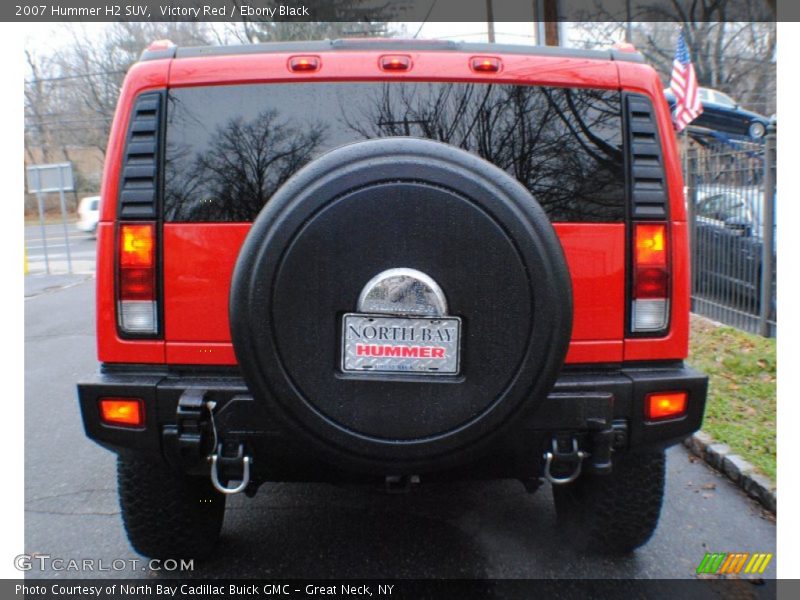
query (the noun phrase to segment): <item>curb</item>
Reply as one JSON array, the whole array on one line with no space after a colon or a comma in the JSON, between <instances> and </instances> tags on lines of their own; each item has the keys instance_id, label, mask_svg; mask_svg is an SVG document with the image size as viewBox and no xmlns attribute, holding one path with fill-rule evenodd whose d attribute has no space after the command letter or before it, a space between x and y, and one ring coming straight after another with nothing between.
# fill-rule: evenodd
<instances>
[{"instance_id":1,"label":"curb","mask_svg":"<svg viewBox=\"0 0 800 600\"><path fill-rule=\"evenodd\" d=\"M757 500L769 511L775 514L777 513L777 492L776 485L767 477L756 472L755 467L738 455L732 453L731 449L725 444L718 443L707 433L700 431L695 433L684 441L684 445L694 454L701 458L714 469L723 473L739 487L751 497Z\"/></svg>"}]
</instances>

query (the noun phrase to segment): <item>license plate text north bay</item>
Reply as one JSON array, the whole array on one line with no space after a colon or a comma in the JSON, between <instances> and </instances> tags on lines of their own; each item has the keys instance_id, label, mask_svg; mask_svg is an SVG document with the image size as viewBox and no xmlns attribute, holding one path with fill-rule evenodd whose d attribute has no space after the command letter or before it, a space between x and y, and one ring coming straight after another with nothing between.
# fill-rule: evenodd
<instances>
[{"instance_id":1,"label":"license plate text north bay","mask_svg":"<svg viewBox=\"0 0 800 600\"><path fill-rule=\"evenodd\" d=\"M343 318L342 370L346 372L407 372L437 374L453 374L458 372L459 354L460 320L453 317L432 319L348 314Z\"/></svg>"}]
</instances>

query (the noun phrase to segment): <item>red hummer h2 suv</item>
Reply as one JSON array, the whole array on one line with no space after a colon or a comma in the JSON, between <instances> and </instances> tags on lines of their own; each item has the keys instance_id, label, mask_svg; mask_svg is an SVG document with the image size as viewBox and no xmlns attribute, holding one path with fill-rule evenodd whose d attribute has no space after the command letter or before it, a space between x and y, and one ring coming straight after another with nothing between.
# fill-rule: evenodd
<instances>
[{"instance_id":1,"label":"red hummer h2 suv","mask_svg":"<svg viewBox=\"0 0 800 600\"><path fill-rule=\"evenodd\" d=\"M394 491L445 478L516 478L533 491L545 480L552 486L559 523L582 546L625 553L648 541L656 526L664 492L664 449L700 428L708 379L686 366L689 310L689 256L680 167L671 120L658 76L637 53L400 40L341 40L206 48L153 44L126 76L110 137L104 173L97 250L97 330L99 373L77 387L87 436L118 454L119 495L125 527L135 550L152 557L206 556L219 537L227 494L254 494L261 484L276 481L376 482Z\"/></svg>"}]
</instances>

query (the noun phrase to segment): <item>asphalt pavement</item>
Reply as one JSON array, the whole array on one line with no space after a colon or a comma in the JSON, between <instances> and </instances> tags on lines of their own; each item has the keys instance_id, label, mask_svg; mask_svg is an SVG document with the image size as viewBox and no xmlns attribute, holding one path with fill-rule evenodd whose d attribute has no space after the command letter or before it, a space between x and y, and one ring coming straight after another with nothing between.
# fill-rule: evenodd
<instances>
[{"instance_id":1,"label":"asphalt pavement","mask_svg":"<svg viewBox=\"0 0 800 600\"><path fill-rule=\"evenodd\" d=\"M169 576L300 578L691 578L706 552L776 552L776 528L774 518L732 484L679 446L669 450L667 492L659 528L650 543L628 557L611 558L575 553L556 526L550 488L544 485L534 496L526 493L518 481L504 481L425 485L408 495L389 495L370 487L321 484L265 484L253 500L238 494L229 500L221 543L211 560L195 564L194 572L166 573L143 569L140 562L135 568L100 571L30 570L26 577L103 577L160 578ZM25 325L25 552L47 554L54 558L102 560L107 567L115 560L140 559L126 542L116 498L115 456L84 437L74 383L96 370L94 331L94 279L90 275L46 276L26 276ZM763 576L775 577L777 556Z\"/></svg>"}]
</instances>

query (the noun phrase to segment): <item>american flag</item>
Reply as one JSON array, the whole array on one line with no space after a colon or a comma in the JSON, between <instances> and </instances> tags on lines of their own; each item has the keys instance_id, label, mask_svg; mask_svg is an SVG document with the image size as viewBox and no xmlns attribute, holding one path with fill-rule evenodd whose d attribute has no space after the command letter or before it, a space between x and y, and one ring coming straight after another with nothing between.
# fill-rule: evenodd
<instances>
[{"instance_id":1,"label":"american flag","mask_svg":"<svg viewBox=\"0 0 800 600\"><path fill-rule=\"evenodd\" d=\"M670 87L676 98L676 103L673 114L677 131L681 131L693 120L702 113L703 109L698 94L698 86L695 71L690 58L683 31L680 32L673 64Z\"/></svg>"}]
</instances>

